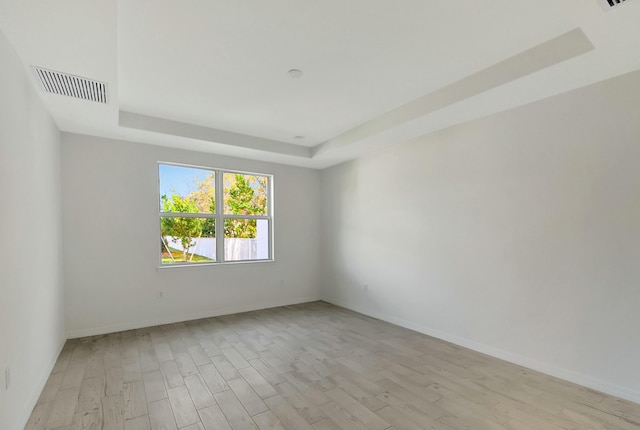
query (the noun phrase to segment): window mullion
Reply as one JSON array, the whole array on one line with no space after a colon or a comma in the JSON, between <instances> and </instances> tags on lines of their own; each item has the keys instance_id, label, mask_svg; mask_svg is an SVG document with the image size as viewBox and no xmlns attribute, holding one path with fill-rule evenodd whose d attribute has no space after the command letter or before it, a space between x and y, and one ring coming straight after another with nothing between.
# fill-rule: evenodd
<instances>
[{"instance_id":1,"label":"window mullion","mask_svg":"<svg viewBox=\"0 0 640 430\"><path fill-rule=\"evenodd\" d=\"M198 212L194 213L188 212L160 212L160 217L167 217L190 218L215 218L215 214L206 213L202 213Z\"/></svg>"},{"instance_id":2,"label":"window mullion","mask_svg":"<svg viewBox=\"0 0 640 430\"><path fill-rule=\"evenodd\" d=\"M215 208L216 222L215 220L216 228L216 260L219 262L224 262L224 222L223 218L224 204L224 176L222 170L215 170Z\"/></svg>"},{"instance_id":3,"label":"window mullion","mask_svg":"<svg viewBox=\"0 0 640 430\"><path fill-rule=\"evenodd\" d=\"M230 214L226 214L222 216L226 219L240 219L261 220L269 220L271 216L263 215L246 215L242 214L238 215Z\"/></svg>"},{"instance_id":4,"label":"window mullion","mask_svg":"<svg viewBox=\"0 0 640 430\"><path fill-rule=\"evenodd\" d=\"M272 177L267 177L267 188L266 192L267 194L268 220L269 227L268 231L269 249L269 258L272 259L274 258L274 245L273 240L274 236L273 229L274 231L273 219L273 215L274 207L272 195L273 193L273 188Z\"/></svg>"}]
</instances>

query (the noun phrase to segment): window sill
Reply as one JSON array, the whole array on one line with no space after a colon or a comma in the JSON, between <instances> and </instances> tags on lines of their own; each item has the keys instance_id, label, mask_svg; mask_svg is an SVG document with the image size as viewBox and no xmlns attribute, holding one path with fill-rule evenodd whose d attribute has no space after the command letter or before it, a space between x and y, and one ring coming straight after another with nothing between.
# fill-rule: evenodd
<instances>
[{"instance_id":1,"label":"window sill","mask_svg":"<svg viewBox=\"0 0 640 430\"><path fill-rule=\"evenodd\" d=\"M157 265L156 270L160 270L178 268L206 267L212 267L220 266L218 267L228 266L250 264L272 263L276 261L273 259L268 259L264 260L253 260L233 261L223 262L201 263L177 263L158 266Z\"/></svg>"}]
</instances>

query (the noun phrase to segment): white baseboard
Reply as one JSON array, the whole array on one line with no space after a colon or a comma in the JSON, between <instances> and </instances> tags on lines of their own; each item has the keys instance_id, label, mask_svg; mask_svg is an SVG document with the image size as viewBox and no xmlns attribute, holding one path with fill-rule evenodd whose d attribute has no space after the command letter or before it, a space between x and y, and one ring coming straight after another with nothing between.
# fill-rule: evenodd
<instances>
[{"instance_id":1,"label":"white baseboard","mask_svg":"<svg viewBox=\"0 0 640 430\"><path fill-rule=\"evenodd\" d=\"M44 387L48 380L67 339L65 339L59 345L56 352L45 371L41 376L38 384L32 392L28 401L25 405L25 409L19 417L18 426L17 424L16 430L24 429L29 419L34 408L35 407Z\"/></svg>"},{"instance_id":2,"label":"white baseboard","mask_svg":"<svg viewBox=\"0 0 640 430\"><path fill-rule=\"evenodd\" d=\"M157 318L146 320L121 323L106 326L76 330L67 331L67 338L70 339L112 333L129 330L187 321L226 315L260 310L277 307L317 301L321 299L315 296L255 304L235 307L210 310L196 313L182 314Z\"/></svg>"},{"instance_id":3,"label":"white baseboard","mask_svg":"<svg viewBox=\"0 0 640 430\"><path fill-rule=\"evenodd\" d=\"M579 385L589 388L636 403L640 403L640 391L621 386L577 372L559 367L533 359L496 348L467 339L453 335L397 317L355 306L336 302L323 297L323 301L384 321L436 338L521 366Z\"/></svg>"}]
</instances>

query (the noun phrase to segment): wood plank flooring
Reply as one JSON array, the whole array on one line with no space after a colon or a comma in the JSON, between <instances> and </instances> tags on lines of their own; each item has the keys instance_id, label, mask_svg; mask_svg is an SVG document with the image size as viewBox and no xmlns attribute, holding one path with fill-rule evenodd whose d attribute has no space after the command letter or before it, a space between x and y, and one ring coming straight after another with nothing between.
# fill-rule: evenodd
<instances>
[{"instance_id":1,"label":"wood plank flooring","mask_svg":"<svg viewBox=\"0 0 640 430\"><path fill-rule=\"evenodd\" d=\"M30 430L269 430L376 430L399 429L586 430L591 429L640 430L640 405L618 399L322 302L310 303L71 340L67 342L25 429Z\"/></svg>"}]
</instances>

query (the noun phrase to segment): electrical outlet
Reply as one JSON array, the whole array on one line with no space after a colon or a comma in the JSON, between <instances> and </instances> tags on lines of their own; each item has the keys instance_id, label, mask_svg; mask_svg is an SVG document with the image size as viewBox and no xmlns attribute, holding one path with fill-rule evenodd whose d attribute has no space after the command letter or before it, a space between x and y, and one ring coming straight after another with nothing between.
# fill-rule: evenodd
<instances>
[{"instance_id":1,"label":"electrical outlet","mask_svg":"<svg viewBox=\"0 0 640 430\"><path fill-rule=\"evenodd\" d=\"M4 372L5 380L5 390L9 390L11 383L11 371L10 367L6 367Z\"/></svg>"}]
</instances>

